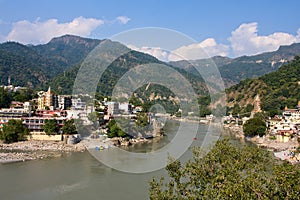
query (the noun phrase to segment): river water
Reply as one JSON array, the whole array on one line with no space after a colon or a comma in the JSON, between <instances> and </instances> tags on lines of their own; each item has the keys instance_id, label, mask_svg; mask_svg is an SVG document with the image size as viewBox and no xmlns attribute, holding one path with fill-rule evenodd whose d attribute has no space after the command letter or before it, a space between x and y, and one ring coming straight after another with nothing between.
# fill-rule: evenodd
<instances>
[{"instance_id":1,"label":"river water","mask_svg":"<svg viewBox=\"0 0 300 200\"><path fill-rule=\"evenodd\" d=\"M56 200L72 200L93 199L108 200L113 199L117 200L121 199L125 200L134 199L148 199L149 190L149 186L148 182L154 177L158 178L168 173L163 169L152 172L138 174L121 172L106 166L93 157L88 151L81 153L67 153L60 157L33 161L5 164L0 164L0 200L20 199L25 200L43 200L47 199ZM128 148L127 151L146 152L162 147L172 140L178 129L179 122L174 121L166 122L165 130L167 135L160 142L140 145ZM196 138L192 143L192 146L198 146L202 144L208 125L200 125ZM191 150L187 150L180 159L186 160L192 157Z\"/></svg>"}]
</instances>

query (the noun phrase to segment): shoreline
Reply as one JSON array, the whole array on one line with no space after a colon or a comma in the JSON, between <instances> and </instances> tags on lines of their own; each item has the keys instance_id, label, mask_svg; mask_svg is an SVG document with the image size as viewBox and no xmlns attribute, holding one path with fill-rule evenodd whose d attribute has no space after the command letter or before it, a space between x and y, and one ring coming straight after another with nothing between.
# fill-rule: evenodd
<instances>
[{"instance_id":1,"label":"shoreline","mask_svg":"<svg viewBox=\"0 0 300 200\"><path fill-rule=\"evenodd\" d=\"M278 159L285 160L293 164L298 163L299 163L300 159L300 155L292 155L295 149L299 146L298 142L292 139L290 141L286 142L279 142L275 140L271 140L268 136L248 138L245 138L243 131L242 126L238 126L234 125L233 126L227 125L222 127L226 130L228 130L230 134L237 138L241 140L250 142L256 145L260 148L264 148L272 152L274 156Z\"/></svg>"},{"instance_id":2,"label":"shoreline","mask_svg":"<svg viewBox=\"0 0 300 200\"><path fill-rule=\"evenodd\" d=\"M65 143L61 141L57 142L53 141L29 141L25 141L8 144L0 143L0 164L4 164L17 162L21 162L33 160L39 160L49 158L57 157L61 155L61 153L68 152L84 152L86 149L84 145L81 142L73 145L63 144Z\"/></svg>"}]
</instances>

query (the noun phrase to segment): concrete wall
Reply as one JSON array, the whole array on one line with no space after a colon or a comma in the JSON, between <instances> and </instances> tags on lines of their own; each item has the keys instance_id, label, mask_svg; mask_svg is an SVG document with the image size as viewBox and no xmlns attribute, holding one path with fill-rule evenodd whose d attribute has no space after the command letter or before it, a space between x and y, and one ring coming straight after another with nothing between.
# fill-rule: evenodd
<instances>
[{"instance_id":1,"label":"concrete wall","mask_svg":"<svg viewBox=\"0 0 300 200\"><path fill-rule=\"evenodd\" d=\"M56 141L61 141L61 137L63 136L59 135L48 135L50 136L46 135L36 135L34 134L27 137L28 140L41 140Z\"/></svg>"}]
</instances>

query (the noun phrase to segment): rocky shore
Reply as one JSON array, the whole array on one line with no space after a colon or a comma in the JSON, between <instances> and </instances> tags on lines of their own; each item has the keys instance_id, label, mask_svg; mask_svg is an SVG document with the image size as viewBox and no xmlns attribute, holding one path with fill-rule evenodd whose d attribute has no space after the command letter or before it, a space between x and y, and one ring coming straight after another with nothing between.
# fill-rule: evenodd
<instances>
[{"instance_id":1,"label":"rocky shore","mask_svg":"<svg viewBox=\"0 0 300 200\"><path fill-rule=\"evenodd\" d=\"M31 160L42 159L50 157L50 155L49 154L33 152L28 153L22 152L12 152L6 153L2 152L1 154L0 152L0 163L4 163L19 162Z\"/></svg>"},{"instance_id":2,"label":"rocky shore","mask_svg":"<svg viewBox=\"0 0 300 200\"><path fill-rule=\"evenodd\" d=\"M85 151L85 146L81 143L76 144L72 145L64 144L63 142L45 141L22 141L24 142L20 142L8 144L3 144L5 143L0 144L0 150L3 152L0 152L0 163L6 163L24 161L32 160L41 159L52 157L55 157L61 154L58 153L67 152L81 152Z\"/></svg>"},{"instance_id":3,"label":"rocky shore","mask_svg":"<svg viewBox=\"0 0 300 200\"><path fill-rule=\"evenodd\" d=\"M229 133L238 138L242 140L246 140L251 142L257 145L258 147L265 148L273 152L275 156L276 157L283 160L286 160L292 163L298 163L298 160L300 160L300 156L293 153L295 150L299 145L296 139L294 138L287 142L279 142L276 140L272 140L268 135L261 137L245 138L244 135L243 131L242 126L232 125L225 125L224 128L229 131Z\"/></svg>"},{"instance_id":4,"label":"rocky shore","mask_svg":"<svg viewBox=\"0 0 300 200\"><path fill-rule=\"evenodd\" d=\"M63 142L47 141L22 141L24 142L19 142L8 144L0 144L0 150L13 150L32 151L55 151L74 152L80 152L85 150L85 147L80 143L72 145L64 144Z\"/></svg>"}]
</instances>

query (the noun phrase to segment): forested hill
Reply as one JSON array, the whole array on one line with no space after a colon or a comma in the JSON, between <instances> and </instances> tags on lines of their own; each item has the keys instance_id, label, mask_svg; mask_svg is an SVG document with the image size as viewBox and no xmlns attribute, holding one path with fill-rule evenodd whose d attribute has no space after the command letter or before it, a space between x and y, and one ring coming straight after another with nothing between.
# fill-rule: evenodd
<instances>
[{"instance_id":1,"label":"forested hill","mask_svg":"<svg viewBox=\"0 0 300 200\"><path fill-rule=\"evenodd\" d=\"M12 85L25 86L34 88L48 84L51 79L70 67L78 63L87 56L88 53L102 41L100 40L88 39L75 36L68 35L52 39L48 44L34 46L29 44L28 46L14 42L8 42L0 44L0 85L7 85L8 76L10 76Z\"/></svg>"},{"instance_id":2,"label":"forested hill","mask_svg":"<svg viewBox=\"0 0 300 200\"><path fill-rule=\"evenodd\" d=\"M227 89L227 93L228 105L232 106L237 103L242 107L246 106L249 103L253 103L253 100L256 95L259 94L262 102L262 110L269 111L271 115L278 113L286 106L293 108L297 106L297 103L300 99L300 57L296 56L294 60L285 65L281 67L276 71L260 77L255 79L249 79L242 81L238 84Z\"/></svg>"},{"instance_id":3,"label":"forested hill","mask_svg":"<svg viewBox=\"0 0 300 200\"><path fill-rule=\"evenodd\" d=\"M296 55L300 55L300 43L296 43L291 45L285 46L280 46L277 51L264 53L252 56L242 56L234 59L220 56L212 57L211 59L216 65L219 69L221 75L224 81L226 86L231 86L238 83L242 80L249 78L256 78L265 74L275 71L285 64L292 60ZM184 61L170 62L174 66L183 69L194 74L195 70L193 66L206 70L205 67L208 67L212 62L208 59L199 59L201 60Z\"/></svg>"},{"instance_id":4,"label":"forested hill","mask_svg":"<svg viewBox=\"0 0 300 200\"><path fill-rule=\"evenodd\" d=\"M163 64L168 66L168 64L160 61L153 56L132 50L127 53L128 54L123 55L117 59L108 66L106 71L103 73L102 77L99 81L98 86L99 91L102 95L109 96L117 82L127 71L139 65L151 63ZM80 64L67 70L63 73L53 79L50 83L51 88L58 93L65 94L72 94L73 84L80 66ZM207 89L205 84L202 78L186 71L182 69L175 68L175 70L185 77L191 84L195 92L200 95L207 95ZM162 91L159 91L160 95L168 97L169 91L162 89ZM120 42L118 45L122 45L124 47Z\"/></svg>"}]
</instances>

